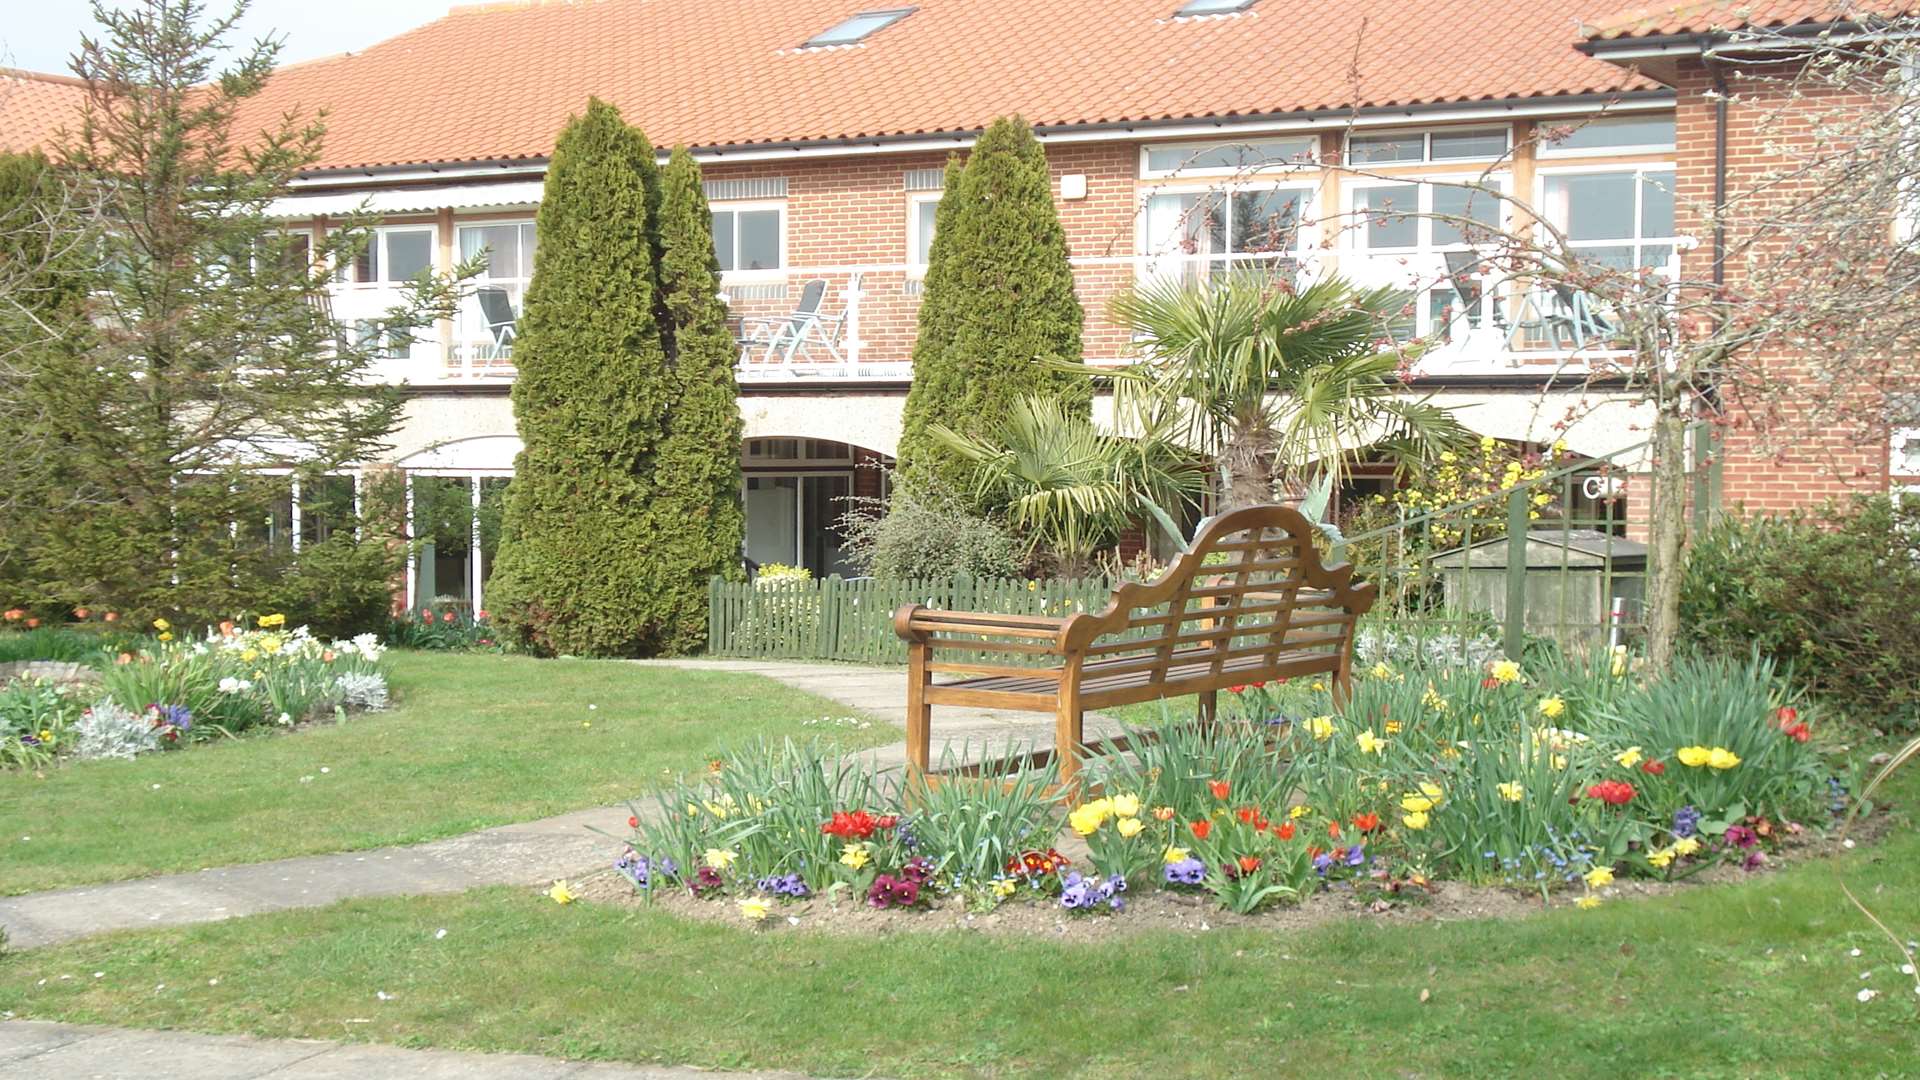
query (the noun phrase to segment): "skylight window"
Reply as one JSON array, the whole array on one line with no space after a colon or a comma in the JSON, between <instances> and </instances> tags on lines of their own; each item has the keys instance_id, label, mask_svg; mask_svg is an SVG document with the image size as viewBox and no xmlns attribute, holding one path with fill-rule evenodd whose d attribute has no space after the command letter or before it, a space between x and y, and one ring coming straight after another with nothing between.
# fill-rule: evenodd
<instances>
[{"instance_id":1,"label":"skylight window","mask_svg":"<svg viewBox=\"0 0 1920 1080\"><path fill-rule=\"evenodd\" d=\"M863 12L838 24L806 41L802 47L809 48L848 45L860 42L876 32L912 14L916 9L911 7Z\"/></svg>"},{"instance_id":2,"label":"skylight window","mask_svg":"<svg viewBox=\"0 0 1920 1080\"><path fill-rule=\"evenodd\" d=\"M1257 0L1187 0L1174 14L1175 18L1236 13L1250 8Z\"/></svg>"}]
</instances>

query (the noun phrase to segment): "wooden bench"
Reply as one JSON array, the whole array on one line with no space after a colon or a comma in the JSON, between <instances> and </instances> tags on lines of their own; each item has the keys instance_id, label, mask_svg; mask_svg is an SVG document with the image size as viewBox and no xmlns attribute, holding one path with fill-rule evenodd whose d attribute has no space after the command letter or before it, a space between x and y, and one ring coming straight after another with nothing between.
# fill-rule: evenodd
<instances>
[{"instance_id":1,"label":"wooden bench","mask_svg":"<svg viewBox=\"0 0 1920 1080\"><path fill-rule=\"evenodd\" d=\"M1045 713L1056 717L1055 751L1064 783L1077 769L1083 748L1083 711L1198 693L1202 719L1212 719L1221 689L1266 680L1326 674L1336 696L1350 688L1354 624L1374 604L1375 586L1353 583L1350 565L1324 565L1312 544L1314 526L1290 506L1264 505L1235 510L1205 522L1191 547L1151 583L1123 583L1103 611L1060 618L944 611L909 603L895 611L895 630L909 647L907 747L910 767L923 776L929 769L932 706L957 705ZM936 682L934 676L965 676L958 681Z\"/></svg>"}]
</instances>

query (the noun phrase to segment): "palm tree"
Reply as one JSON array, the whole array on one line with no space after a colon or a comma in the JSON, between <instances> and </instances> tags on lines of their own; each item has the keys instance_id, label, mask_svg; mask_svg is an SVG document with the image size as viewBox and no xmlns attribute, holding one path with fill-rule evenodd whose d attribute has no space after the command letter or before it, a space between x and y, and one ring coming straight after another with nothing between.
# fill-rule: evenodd
<instances>
[{"instance_id":1,"label":"palm tree","mask_svg":"<svg viewBox=\"0 0 1920 1080\"><path fill-rule=\"evenodd\" d=\"M1028 537L1029 558L1036 547L1050 552L1064 574L1084 572L1096 551L1110 544L1126 527L1148 515L1166 523L1181 510L1196 503L1204 485L1204 468L1151 429L1131 438L1105 433L1061 399L1034 394L1017 401L1007 416L980 437L965 436L938 424L929 431L940 445L970 463L977 494L987 505L1004 506L1008 519Z\"/></svg>"},{"instance_id":2,"label":"palm tree","mask_svg":"<svg viewBox=\"0 0 1920 1080\"><path fill-rule=\"evenodd\" d=\"M1358 452L1372 449L1397 460L1459 441L1466 433L1449 412L1426 397L1408 397L1401 373L1420 347L1388 344L1385 326L1406 306L1406 294L1389 289L1362 290L1340 278L1328 278L1298 291L1261 270L1240 270L1202 282L1169 281L1147 284L1121 296L1114 305L1116 319L1143 341L1144 361L1115 373L1116 408L1122 430L1134 424L1175 427L1183 443L1213 459L1222 474L1228 508L1271 501L1279 484L1297 485L1316 466L1339 475Z\"/></svg>"}]
</instances>

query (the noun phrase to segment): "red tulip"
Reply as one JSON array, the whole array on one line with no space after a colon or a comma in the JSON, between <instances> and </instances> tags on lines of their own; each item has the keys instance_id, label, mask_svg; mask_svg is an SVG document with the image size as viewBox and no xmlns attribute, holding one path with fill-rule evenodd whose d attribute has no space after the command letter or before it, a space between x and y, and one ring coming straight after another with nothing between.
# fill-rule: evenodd
<instances>
[{"instance_id":1,"label":"red tulip","mask_svg":"<svg viewBox=\"0 0 1920 1080\"><path fill-rule=\"evenodd\" d=\"M1292 821L1285 821L1275 831L1275 835L1280 839L1284 841L1293 839L1296 831L1295 826Z\"/></svg>"},{"instance_id":2,"label":"red tulip","mask_svg":"<svg viewBox=\"0 0 1920 1080\"><path fill-rule=\"evenodd\" d=\"M1216 799L1224 800L1228 798L1231 788L1230 782L1223 780L1214 780L1208 782L1209 789Z\"/></svg>"},{"instance_id":3,"label":"red tulip","mask_svg":"<svg viewBox=\"0 0 1920 1080\"><path fill-rule=\"evenodd\" d=\"M8 621L18 621L23 618L26 614L24 610L17 608L4 611L3 617Z\"/></svg>"},{"instance_id":4,"label":"red tulip","mask_svg":"<svg viewBox=\"0 0 1920 1080\"><path fill-rule=\"evenodd\" d=\"M1666 767L1663 762L1656 760L1649 760L1642 763L1640 767L1643 772L1649 775L1657 776L1661 775L1666 771Z\"/></svg>"},{"instance_id":5,"label":"red tulip","mask_svg":"<svg viewBox=\"0 0 1920 1080\"><path fill-rule=\"evenodd\" d=\"M1604 802L1611 806L1623 806L1635 797L1636 791L1630 784L1616 780L1606 780L1589 787L1586 796Z\"/></svg>"},{"instance_id":6,"label":"red tulip","mask_svg":"<svg viewBox=\"0 0 1920 1080\"><path fill-rule=\"evenodd\" d=\"M1211 822L1203 819L1189 822L1189 828L1193 836L1199 840L1207 839L1211 830Z\"/></svg>"},{"instance_id":7,"label":"red tulip","mask_svg":"<svg viewBox=\"0 0 1920 1080\"><path fill-rule=\"evenodd\" d=\"M89 609L85 607L78 607L74 609L73 614L76 619L83 620L89 618L91 613Z\"/></svg>"},{"instance_id":8,"label":"red tulip","mask_svg":"<svg viewBox=\"0 0 1920 1080\"><path fill-rule=\"evenodd\" d=\"M1248 855L1239 857L1237 861L1237 865L1242 873L1251 873L1257 870L1261 864L1261 860L1257 857Z\"/></svg>"},{"instance_id":9,"label":"red tulip","mask_svg":"<svg viewBox=\"0 0 1920 1080\"><path fill-rule=\"evenodd\" d=\"M29 629L39 628L41 620L36 617L30 617L25 622L25 626Z\"/></svg>"},{"instance_id":10,"label":"red tulip","mask_svg":"<svg viewBox=\"0 0 1920 1080\"><path fill-rule=\"evenodd\" d=\"M1352 819L1352 825L1364 833L1373 831L1379 827L1379 819L1377 814L1372 812L1355 815Z\"/></svg>"}]
</instances>

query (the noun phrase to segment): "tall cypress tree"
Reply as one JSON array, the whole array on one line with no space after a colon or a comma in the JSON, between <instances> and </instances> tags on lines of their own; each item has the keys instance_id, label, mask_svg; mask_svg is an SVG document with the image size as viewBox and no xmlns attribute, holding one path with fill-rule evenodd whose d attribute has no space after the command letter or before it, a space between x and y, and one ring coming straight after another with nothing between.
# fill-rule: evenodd
<instances>
[{"instance_id":1,"label":"tall cypress tree","mask_svg":"<svg viewBox=\"0 0 1920 1080\"><path fill-rule=\"evenodd\" d=\"M677 653L696 651L706 638L706 584L715 575L739 579L744 528L740 456L743 425L737 400L736 347L726 307L718 295L719 269L700 169L685 147L676 148L661 178L661 290L672 333L673 395L657 465L658 493L652 506L658 523L651 533L656 539L650 561L658 577L653 591L660 610L662 648Z\"/></svg>"},{"instance_id":2,"label":"tall cypress tree","mask_svg":"<svg viewBox=\"0 0 1920 1080\"><path fill-rule=\"evenodd\" d=\"M949 163L945 192L938 208L915 345L913 382L905 407L898 460L905 483L932 481L965 491L967 467L930 438L929 429L938 423L970 436L991 430L1025 396L1039 393L1063 398L1082 416L1090 409L1091 391L1088 377L1054 367L1054 361L1080 362L1083 313L1076 296L1065 236L1054 205L1045 152L1024 120L1015 117L996 120L976 143L963 168Z\"/></svg>"},{"instance_id":3,"label":"tall cypress tree","mask_svg":"<svg viewBox=\"0 0 1920 1080\"><path fill-rule=\"evenodd\" d=\"M518 375L511 395L523 447L508 495L501 544L488 592L491 611L507 633L539 651L587 655L626 655L657 652L663 644L651 562L663 524L648 510L655 493L655 460L672 394L667 356L656 316L658 171L647 138L597 98L559 135L537 220L540 241L514 351Z\"/></svg>"}]
</instances>

